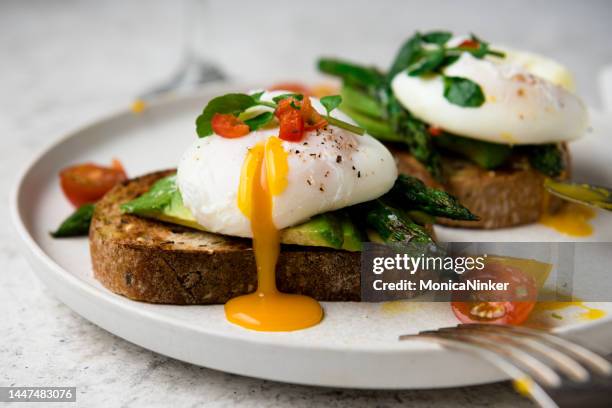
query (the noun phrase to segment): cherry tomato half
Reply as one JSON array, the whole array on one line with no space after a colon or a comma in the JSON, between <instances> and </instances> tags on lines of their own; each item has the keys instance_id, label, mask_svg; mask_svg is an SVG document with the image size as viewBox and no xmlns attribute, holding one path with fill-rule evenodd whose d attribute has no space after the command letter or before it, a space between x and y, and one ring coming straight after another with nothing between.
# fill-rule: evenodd
<instances>
[{"instance_id":1,"label":"cherry tomato half","mask_svg":"<svg viewBox=\"0 0 612 408\"><path fill-rule=\"evenodd\" d=\"M108 167L90 163L71 166L60 171L60 185L65 195L68 199L75 207L79 207L84 204L96 202L114 186L118 183L126 180L127 176L123 167L118 160L113 160L112 166Z\"/></svg>"},{"instance_id":2,"label":"cherry tomato half","mask_svg":"<svg viewBox=\"0 0 612 408\"><path fill-rule=\"evenodd\" d=\"M249 126L232 114L225 114L215 113L211 121L211 127L216 134L225 138L236 138L244 136L250 132Z\"/></svg>"},{"instance_id":3,"label":"cherry tomato half","mask_svg":"<svg viewBox=\"0 0 612 408\"><path fill-rule=\"evenodd\" d=\"M471 301L451 301L451 308L457 318L463 323L482 323L519 325L525 321L535 305L537 296L537 287L534 279L517 268L497 262L485 263L485 268L479 271L475 269L465 273L463 278L473 280L488 281L504 283L509 283L506 291L498 291L476 292L468 295ZM466 294L457 294L456 298L466 299ZM489 301L493 298L497 301Z\"/></svg>"}]
</instances>

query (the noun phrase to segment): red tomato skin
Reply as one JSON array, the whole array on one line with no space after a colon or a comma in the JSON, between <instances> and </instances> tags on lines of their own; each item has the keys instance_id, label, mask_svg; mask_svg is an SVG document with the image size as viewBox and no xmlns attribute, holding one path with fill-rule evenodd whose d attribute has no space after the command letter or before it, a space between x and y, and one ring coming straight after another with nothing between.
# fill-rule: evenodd
<instances>
[{"instance_id":1,"label":"red tomato skin","mask_svg":"<svg viewBox=\"0 0 612 408\"><path fill-rule=\"evenodd\" d=\"M60 185L66 197L75 207L79 207L85 204L96 202L115 185L123 181L127 180L127 176L119 161L115 161L112 167L101 166L93 163L86 163L68 167L60 171Z\"/></svg>"},{"instance_id":2,"label":"red tomato skin","mask_svg":"<svg viewBox=\"0 0 612 408\"><path fill-rule=\"evenodd\" d=\"M295 109L291 109L283 113L279 118L280 125L279 136L280 139L293 142L297 142L302 140L304 132L304 121L300 111Z\"/></svg>"},{"instance_id":3,"label":"red tomato skin","mask_svg":"<svg viewBox=\"0 0 612 408\"><path fill-rule=\"evenodd\" d=\"M218 135L225 138L238 138L247 135L250 131L249 126L233 115L229 114L225 114L215 113L211 121L212 130Z\"/></svg>"},{"instance_id":4,"label":"red tomato skin","mask_svg":"<svg viewBox=\"0 0 612 408\"><path fill-rule=\"evenodd\" d=\"M470 49L477 49L480 47L480 43L479 42L472 39L468 39L459 44L459 48Z\"/></svg>"},{"instance_id":5,"label":"red tomato skin","mask_svg":"<svg viewBox=\"0 0 612 408\"><path fill-rule=\"evenodd\" d=\"M519 325L523 323L529 316L535 305L537 296L537 287L534 279L517 268L496 262L486 263L484 270L472 270L465 273L465 278L473 279L490 280L494 282L509 282L508 290L495 295L495 301L487 301L490 297L490 293L481 294L477 293L471 294L473 301L451 301L451 308L456 317L463 323L478 323ZM480 317L469 312L478 304L487 305L504 309L504 315L493 318ZM517 288L523 288L520 292L524 294L523 300L517 300L519 291ZM465 300L465 294L457 297Z\"/></svg>"},{"instance_id":6,"label":"red tomato skin","mask_svg":"<svg viewBox=\"0 0 612 408\"><path fill-rule=\"evenodd\" d=\"M302 116L304 120L305 126L305 130L308 131L315 130L327 126L327 120L321 115L312 107L310 99L306 96L302 102L301 109Z\"/></svg>"}]
</instances>

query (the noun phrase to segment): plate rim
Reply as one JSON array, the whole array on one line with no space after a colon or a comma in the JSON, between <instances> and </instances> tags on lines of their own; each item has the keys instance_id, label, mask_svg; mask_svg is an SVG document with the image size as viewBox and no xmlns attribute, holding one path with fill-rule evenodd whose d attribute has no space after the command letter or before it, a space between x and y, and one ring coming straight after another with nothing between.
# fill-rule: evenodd
<instances>
[{"instance_id":1,"label":"plate rim","mask_svg":"<svg viewBox=\"0 0 612 408\"><path fill-rule=\"evenodd\" d=\"M71 273L53 260L37 242L29 229L20 207L20 201L26 181L35 168L52 150L91 129L133 114L128 107L120 107L101 115L96 119L63 132L61 136L47 143L32 154L18 172L10 193L10 218L20 240L20 244L32 254L49 270L55 274L57 279L69 284L71 290L83 292L110 306L117 311L126 311L135 315L166 326L179 328L183 330L193 330L220 340L229 339L240 342L283 348L287 350L301 352L313 350L308 345L283 342L281 337L272 336L250 337L236 336L231 333L211 330L163 315L139 307L135 302L102 288L95 287ZM424 343L422 348L404 348L399 341L396 346L381 349L373 345L347 348L340 344L317 346L316 350L382 354L403 352L408 354L416 352L430 352L435 353L444 352L440 347L429 343ZM224 82L203 87L196 92L163 98L148 103L149 108L162 108L167 105L206 97L217 89L249 89L248 85L237 82ZM577 333L612 323L612 314L599 320L582 323L578 325L563 326L553 329L554 333ZM28 258L31 268L40 280L45 281ZM89 321L93 320L71 307L69 308ZM601 112L591 111L595 114L608 116ZM58 297L56 291L51 291Z\"/></svg>"}]
</instances>

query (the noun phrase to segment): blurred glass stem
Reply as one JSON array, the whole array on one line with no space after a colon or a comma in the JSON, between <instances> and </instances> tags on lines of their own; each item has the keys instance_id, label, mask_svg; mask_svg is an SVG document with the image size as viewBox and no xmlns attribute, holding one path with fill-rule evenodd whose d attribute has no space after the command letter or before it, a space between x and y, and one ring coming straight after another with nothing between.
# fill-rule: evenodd
<instances>
[{"instance_id":1,"label":"blurred glass stem","mask_svg":"<svg viewBox=\"0 0 612 408\"><path fill-rule=\"evenodd\" d=\"M133 107L135 111L149 100L166 94L192 91L204 83L223 80L225 76L221 70L206 55L206 44L210 39L207 33L209 19L208 0L183 0L184 14L182 55L179 67L169 80L153 88L139 96Z\"/></svg>"}]
</instances>

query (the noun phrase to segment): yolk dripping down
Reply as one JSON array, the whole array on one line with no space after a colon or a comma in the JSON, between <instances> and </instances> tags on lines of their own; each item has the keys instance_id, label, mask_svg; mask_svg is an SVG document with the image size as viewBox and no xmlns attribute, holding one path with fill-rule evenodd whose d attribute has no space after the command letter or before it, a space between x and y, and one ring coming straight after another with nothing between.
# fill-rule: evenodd
<instances>
[{"instance_id":1,"label":"yolk dripping down","mask_svg":"<svg viewBox=\"0 0 612 408\"><path fill-rule=\"evenodd\" d=\"M274 224L272 215L273 203L272 197L282 193L286 187L288 170L287 155L279 138L271 137L266 142L262 142L251 148L243 164L238 194L238 208L250 219L253 236L253 244L257 269L258 286L254 293L233 298L225 304L226 317L231 322L246 328L261 331L288 331L302 329L315 325L322 320L323 310L317 301L307 296L280 293L277 289L275 268L280 250L280 233Z\"/></svg>"}]
</instances>

